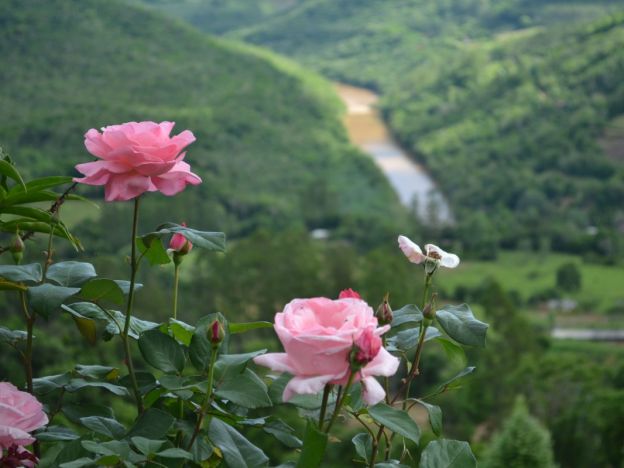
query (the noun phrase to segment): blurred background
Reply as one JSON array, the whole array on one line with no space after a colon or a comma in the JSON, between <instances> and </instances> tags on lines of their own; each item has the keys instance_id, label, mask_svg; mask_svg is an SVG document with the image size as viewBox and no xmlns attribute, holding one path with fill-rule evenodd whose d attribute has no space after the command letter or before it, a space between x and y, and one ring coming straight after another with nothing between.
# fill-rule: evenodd
<instances>
[{"instance_id":1,"label":"blurred background","mask_svg":"<svg viewBox=\"0 0 624 468\"><path fill-rule=\"evenodd\" d=\"M508 446L534 454L547 466L576 467L623 467L624 457L624 1L597 0L0 0L0 144L27 177L75 174L73 165L91 160L82 143L87 129L133 120L176 121L175 133L191 128L197 138L185 158L205 182L172 199L153 193L142 205L141 231L149 232L164 221L185 222L198 229L226 231L229 242L226 256L193 251L182 267L181 319L191 322L217 309L233 321L270 320L292 297L336 296L341 289L353 287L375 308L387 291L394 309L422 297L420 269L408 263L395 244L399 232L422 244L432 242L462 257L460 268L438 274L436 288L442 301L470 302L477 316L491 324L485 350L468 350L467 362L478 369L459 390L436 397L444 412L444 435L469 441L484 466L509 466L498 459ZM57 241L55 257L93 261L102 277L126 277L131 203L98 204L99 210L86 203L67 205L60 213L86 247L83 253ZM122 365L116 349L106 344L85 350L69 318L60 317L39 325L35 374L61 372L79 356L82 363L111 362ZM139 315L157 321L170 317L172 270L170 266L140 272L150 294L139 295ZM412 393L422 396L466 364L462 357L447 361L443 349L425 348L422 373ZM18 360L2 348L0 380L22 378ZM352 450L348 426L331 456L335 466L344 466ZM0 319L8 326L21 324L11 297L1 297ZM279 444L256 435L274 463L289 456ZM241 347L277 346L269 329ZM32 262L41 260L42 239L28 243L26 255ZM100 201L103 190L82 186L78 193ZM297 425L301 425L293 408L280 409Z\"/></svg>"}]
</instances>

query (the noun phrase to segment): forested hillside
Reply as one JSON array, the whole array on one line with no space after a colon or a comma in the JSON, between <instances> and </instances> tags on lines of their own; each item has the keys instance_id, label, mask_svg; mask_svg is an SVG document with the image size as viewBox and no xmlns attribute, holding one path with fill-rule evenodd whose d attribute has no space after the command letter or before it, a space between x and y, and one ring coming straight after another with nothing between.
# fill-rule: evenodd
<instances>
[{"instance_id":1,"label":"forested hillside","mask_svg":"<svg viewBox=\"0 0 624 468\"><path fill-rule=\"evenodd\" d=\"M117 1L75 0L3 0L0 19L1 92L0 142L27 174L71 174L75 164L89 160L83 145L83 134L90 128L132 120L176 120L174 133L189 128L198 139L188 150L187 160L205 182L174 200L158 197L144 217L146 223L162 219L154 214L165 209L175 213L176 217L199 226L227 231L231 236L242 235L264 225L276 228L292 225L334 228L366 219L377 224L399 220L402 212L392 191L369 159L349 147L339 120L339 102L323 89L328 85L319 78L300 74L295 66L244 47L209 38L178 21L146 9L131 7ZM103 229L114 218L107 214Z\"/></svg>"},{"instance_id":2,"label":"forested hillside","mask_svg":"<svg viewBox=\"0 0 624 468\"><path fill-rule=\"evenodd\" d=\"M262 45L291 56L333 78L377 89L383 96L382 106L392 129L414 156L425 162L449 198L459 221L459 236L466 249L484 258L494 254L493 246L545 248L571 252L592 249L598 257L614 259L622 256L621 240L624 192L622 159L608 157L599 143L608 128L611 139L617 137L618 125L610 122L624 110L624 60L619 52L624 44L622 2L505 0L501 1L451 0L439 2L404 0L394 2L309 0L260 18L252 25L242 22L227 34ZM206 30L215 30L211 22L194 22ZM228 2L231 8L240 7L244 2Z\"/></svg>"}]
</instances>

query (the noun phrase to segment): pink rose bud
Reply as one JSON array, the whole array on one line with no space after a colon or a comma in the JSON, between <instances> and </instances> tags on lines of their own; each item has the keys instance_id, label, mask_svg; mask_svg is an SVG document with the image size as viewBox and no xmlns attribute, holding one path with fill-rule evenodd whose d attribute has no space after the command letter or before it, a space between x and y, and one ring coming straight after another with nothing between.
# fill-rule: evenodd
<instances>
[{"instance_id":1,"label":"pink rose bud","mask_svg":"<svg viewBox=\"0 0 624 468\"><path fill-rule=\"evenodd\" d=\"M193 248L193 244L183 235L179 233L175 233L172 237L169 243L169 248L173 251L179 255L185 255L189 253ZM181 225L184 227L188 226L183 222Z\"/></svg>"},{"instance_id":2,"label":"pink rose bud","mask_svg":"<svg viewBox=\"0 0 624 468\"><path fill-rule=\"evenodd\" d=\"M382 341L380 337L374 333L374 328L367 328L362 333L355 341L353 350L351 354L351 359L352 369L357 370L370 362L377 356L381 349L382 345Z\"/></svg>"},{"instance_id":3,"label":"pink rose bud","mask_svg":"<svg viewBox=\"0 0 624 468\"><path fill-rule=\"evenodd\" d=\"M15 264L19 265L23 257L23 253L25 249L25 245L20 235L19 231L17 231L10 247L10 251L12 255Z\"/></svg>"},{"instance_id":4,"label":"pink rose bud","mask_svg":"<svg viewBox=\"0 0 624 468\"><path fill-rule=\"evenodd\" d=\"M389 301L389 294L387 293L384 298L382 302L378 307L376 312L376 316L380 324L383 325L390 324L393 319L393 312L390 306Z\"/></svg>"},{"instance_id":5,"label":"pink rose bud","mask_svg":"<svg viewBox=\"0 0 624 468\"><path fill-rule=\"evenodd\" d=\"M218 348L223 340L225 335L224 329L222 325L218 320L214 320L211 324L208 331L208 337L214 348Z\"/></svg>"},{"instance_id":6,"label":"pink rose bud","mask_svg":"<svg viewBox=\"0 0 624 468\"><path fill-rule=\"evenodd\" d=\"M344 290L342 290L339 295L339 299L352 298L357 299L361 299L361 296L357 292L350 288Z\"/></svg>"}]
</instances>

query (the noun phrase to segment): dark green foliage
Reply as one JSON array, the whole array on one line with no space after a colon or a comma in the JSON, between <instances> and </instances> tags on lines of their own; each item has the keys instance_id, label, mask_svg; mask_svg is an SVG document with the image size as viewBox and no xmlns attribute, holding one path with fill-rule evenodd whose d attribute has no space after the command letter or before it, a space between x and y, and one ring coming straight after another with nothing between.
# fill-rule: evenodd
<instances>
[{"instance_id":1,"label":"dark green foliage","mask_svg":"<svg viewBox=\"0 0 624 468\"><path fill-rule=\"evenodd\" d=\"M484 468L555 468L549 432L533 417L529 414L524 398L517 398L512 414L505 422L500 433L494 439L483 464Z\"/></svg>"},{"instance_id":2,"label":"dark green foliage","mask_svg":"<svg viewBox=\"0 0 624 468\"><path fill-rule=\"evenodd\" d=\"M85 130L130 120L176 120L175 133L189 127L196 135L198 141L189 147L186 159L205 182L199 187L190 187L174 199L155 194L141 216L146 230L161 223L163 209L176 215L175 221L225 230L233 237L249 233L259 226L287 227L292 225L333 228L340 226L344 216L362 216L370 225L382 219L398 220L403 214L391 189L369 159L348 146L338 114L339 105L322 80L301 74L293 65L243 47L212 39L180 23L143 8L129 7L117 1L73 0L53 0L48 2L7 0L3 4L0 23L3 32L0 44L2 91L0 95L0 139L19 162L28 161L26 176L54 173L73 174L73 165L91 160L82 143ZM102 226L93 223L81 232L89 238L104 237L118 212L127 219L127 209L105 206ZM100 194L102 189L81 187L80 193Z\"/></svg>"},{"instance_id":3,"label":"dark green foliage","mask_svg":"<svg viewBox=\"0 0 624 468\"><path fill-rule=\"evenodd\" d=\"M556 275L556 281L557 287L567 292L573 292L578 291L581 287L581 275L579 270L577 264L571 262L561 265L558 269Z\"/></svg>"}]
</instances>

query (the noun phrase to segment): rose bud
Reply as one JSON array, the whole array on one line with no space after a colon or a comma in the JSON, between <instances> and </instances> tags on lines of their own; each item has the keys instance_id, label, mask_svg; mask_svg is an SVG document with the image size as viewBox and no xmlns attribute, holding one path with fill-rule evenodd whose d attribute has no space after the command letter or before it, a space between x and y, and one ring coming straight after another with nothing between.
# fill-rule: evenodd
<instances>
[{"instance_id":1,"label":"rose bud","mask_svg":"<svg viewBox=\"0 0 624 468\"><path fill-rule=\"evenodd\" d=\"M393 313L390 305L388 300L389 298L389 293L386 293L382 302L378 307L376 312L376 316L380 325L384 325L392 323L393 318Z\"/></svg>"},{"instance_id":2,"label":"rose bud","mask_svg":"<svg viewBox=\"0 0 624 468\"><path fill-rule=\"evenodd\" d=\"M361 296L357 292L350 288L344 290L342 290L339 295L339 299L351 298L356 299L361 299Z\"/></svg>"},{"instance_id":3,"label":"rose bud","mask_svg":"<svg viewBox=\"0 0 624 468\"><path fill-rule=\"evenodd\" d=\"M18 265L20 264L23 257L23 253L25 249L25 245L18 230L16 234L10 247L10 251L12 255L15 264Z\"/></svg>"},{"instance_id":4,"label":"rose bud","mask_svg":"<svg viewBox=\"0 0 624 468\"><path fill-rule=\"evenodd\" d=\"M225 332L223 327L219 320L214 320L209 327L207 334L210 342L211 342L214 349L218 348L221 344L225 336Z\"/></svg>"},{"instance_id":5,"label":"rose bud","mask_svg":"<svg viewBox=\"0 0 624 468\"><path fill-rule=\"evenodd\" d=\"M185 255L189 253L193 248L193 244L183 235L179 233L175 233L172 237L169 243L169 249L171 250L179 255ZM183 222L180 226L187 227L186 223Z\"/></svg>"},{"instance_id":6,"label":"rose bud","mask_svg":"<svg viewBox=\"0 0 624 468\"><path fill-rule=\"evenodd\" d=\"M350 356L351 369L355 371L360 369L365 366L375 358L380 351L382 346L382 341L380 337L374 333L374 328L367 328L362 333L354 342L354 344Z\"/></svg>"}]
</instances>

